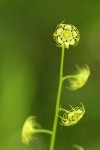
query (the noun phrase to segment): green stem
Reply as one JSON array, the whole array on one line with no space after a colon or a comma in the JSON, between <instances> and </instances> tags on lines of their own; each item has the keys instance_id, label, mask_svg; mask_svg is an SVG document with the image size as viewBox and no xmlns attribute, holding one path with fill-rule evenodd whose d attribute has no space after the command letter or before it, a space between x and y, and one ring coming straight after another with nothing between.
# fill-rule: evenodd
<instances>
[{"instance_id":1,"label":"green stem","mask_svg":"<svg viewBox=\"0 0 100 150\"><path fill-rule=\"evenodd\" d=\"M67 110L63 108L59 108L59 111L62 111L66 113L66 112L69 113L71 111L67 111Z\"/></svg>"},{"instance_id":2,"label":"green stem","mask_svg":"<svg viewBox=\"0 0 100 150\"><path fill-rule=\"evenodd\" d=\"M62 82L63 76L63 70L64 56L64 47L62 47L61 61L60 67L60 71L59 84L57 97L56 104L55 112L53 125L53 129L52 132L53 130L50 143L50 150L54 150L54 147L56 135L57 125L58 121L59 109L60 101L62 86L62 84L63 80Z\"/></svg>"},{"instance_id":3,"label":"green stem","mask_svg":"<svg viewBox=\"0 0 100 150\"><path fill-rule=\"evenodd\" d=\"M68 76L64 76L62 80L64 81L65 80L71 78L76 78L78 76L74 75L66 75Z\"/></svg>"},{"instance_id":4,"label":"green stem","mask_svg":"<svg viewBox=\"0 0 100 150\"><path fill-rule=\"evenodd\" d=\"M52 135L52 131L44 129L38 129L33 132L40 133L46 133Z\"/></svg>"}]
</instances>

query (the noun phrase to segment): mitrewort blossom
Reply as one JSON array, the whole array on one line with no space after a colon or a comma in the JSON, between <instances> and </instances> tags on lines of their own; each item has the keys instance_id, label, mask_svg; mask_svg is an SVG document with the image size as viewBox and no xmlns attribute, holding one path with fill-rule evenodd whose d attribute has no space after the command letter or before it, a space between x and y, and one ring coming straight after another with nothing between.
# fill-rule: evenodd
<instances>
[{"instance_id":1,"label":"mitrewort blossom","mask_svg":"<svg viewBox=\"0 0 100 150\"><path fill-rule=\"evenodd\" d=\"M69 44L70 45L76 46L78 43L80 39L80 35L78 30L74 25L68 24L63 24L63 22L57 26L56 30L53 35L53 37L56 42L58 47L63 47L68 49L69 48Z\"/></svg>"},{"instance_id":2,"label":"mitrewort blossom","mask_svg":"<svg viewBox=\"0 0 100 150\"><path fill-rule=\"evenodd\" d=\"M36 121L36 117L35 116L31 116L27 118L23 126L22 131L22 142L27 145L28 145L33 138L33 137L36 133L37 131L40 127L40 126Z\"/></svg>"},{"instance_id":3,"label":"mitrewort blossom","mask_svg":"<svg viewBox=\"0 0 100 150\"><path fill-rule=\"evenodd\" d=\"M76 66L77 68L76 74L72 75L70 75L69 74L68 79L66 75L66 78L67 79L69 83L69 86L66 87L70 90L76 90L84 86L88 79L90 74L90 69L88 65L84 65L84 66L80 68L79 66Z\"/></svg>"},{"instance_id":4,"label":"mitrewort blossom","mask_svg":"<svg viewBox=\"0 0 100 150\"><path fill-rule=\"evenodd\" d=\"M78 123L79 121L83 116L85 112L85 108L83 104L81 102L81 107L77 107L73 108L74 107L70 106L71 108L71 110L66 110L61 108L60 110L63 111L64 111L64 112L63 116L59 116L61 119L61 123L59 123L63 126L72 126Z\"/></svg>"}]
</instances>

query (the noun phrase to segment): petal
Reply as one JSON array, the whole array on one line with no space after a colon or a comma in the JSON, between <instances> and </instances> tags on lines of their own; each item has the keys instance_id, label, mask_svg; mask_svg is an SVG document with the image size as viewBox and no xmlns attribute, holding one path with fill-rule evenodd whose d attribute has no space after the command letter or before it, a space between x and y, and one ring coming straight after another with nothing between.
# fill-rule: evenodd
<instances>
[{"instance_id":1,"label":"petal","mask_svg":"<svg viewBox=\"0 0 100 150\"><path fill-rule=\"evenodd\" d=\"M57 35L60 35L62 33L63 29L61 28L60 27L57 31Z\"/></svg>"},{"instance_id":2,"label":"petal","mask_svg":"<svg viewBox=\"0 0 100 150\"><path fill-rule=\"evenodd\" d=\"M75 40L73 38L69 43L70 45L74 45L75 44Z\"/></svg>"},{"instance_id":3,"label":"petal","mask_svg":"<svg viewBox=\"0 0 100 150\"><path fill-rule=\"evenodd\" d=\"M69 46L69 42L65 42L64 44L66 49L67 48L68 50Z\"/></svg>"},{"instance_id":4,"label":"petal","mask_svg":"<svg viewBox=\"0 0 100 150\"><path fill-rule=\"evenodd\" d=\"M63 44L63 42L60 37L58 37L57 42L57 43L62 44Z\"/></svg>"},{"instance_id":5,"label":"petal","mask_svg":"<svg viewBox=\"0 0 100 150\"><path fill-rule=\"evenodd\" d=\"M67 25L66 24L65 29L71 30L71 28L72 30L71 25Z\"/></svg>"},{"instance_id":6,"label":"petal","mask_svg":"<svg viewBox=\"0 0 100 150\"><path fill-rule=\"evenodd\" d=\"M72 32L73 34L74 39L77 35L78 34L74 31Z\"/></svg>"}]
</instances>

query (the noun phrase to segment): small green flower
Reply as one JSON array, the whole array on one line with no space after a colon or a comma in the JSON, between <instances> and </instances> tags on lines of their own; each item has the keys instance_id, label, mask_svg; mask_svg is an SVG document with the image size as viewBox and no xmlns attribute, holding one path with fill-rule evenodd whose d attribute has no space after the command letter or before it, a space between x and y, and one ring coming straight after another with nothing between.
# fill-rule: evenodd
<instances>
[{"instance_id":1,"label":"small green flower","mask_svg":"<svg viewBox=\"0 0 100 150\"><path fill-rule=\"evenodd\" d=\"M27 145L28 145L33 138L32 136L35 134L38 129L39 127L40 129L40 125L36 122L36 117L35 116L31 116L27 118L23 126L22 131L22 142Z\"/></svg>"},{"instance_id":2,"label":"small green flower","mask_svg":"<svg viewBox=\"0 0 100 150\"><path fill-rule=\"evenodd\" d=\"M80 35L78 30L75 26L70 24L71 25L67 24L64 24L62 23L58 25L55 32L54 31L53 37L56 42L58 47L63 47L68 49L69 48L69 44L70 45L76 46L78 43L80 39Z\"/></svg>"},{"instance_id":3,"label":"small green flower","mask_svg":"<svg viewBox=\"0 0 100 150\"><path fill-rule=\"evenodd\" d=\"M61 123L59 123L63 126L72 126L78 123L79 121L83 116L85 112L85 108L83 104L81 102L81 107L77 107L73 108L71 105L71 110L66 110L61 108L60 110L63 111L64 111L64 112L63 116L59 116L61 119Z\"/></svg>"},{"instance_id":4,"label":"small green flower","mask_svg":"<svg viewBox=\"0 0 100 150\"><path fill-rule=\"evenodd\" d=\"M69 75L69 78L67 80L67 76L66 77L67 81L68 80L69 84L69 86L67 88L70 90L76 90L84 86L88 79L90 74L90 67L89 69L88 65L83 65L85 66L80 68L79 66L76 66L77 68L76 74L74 75Z\"/></svg>"}]
</instances>

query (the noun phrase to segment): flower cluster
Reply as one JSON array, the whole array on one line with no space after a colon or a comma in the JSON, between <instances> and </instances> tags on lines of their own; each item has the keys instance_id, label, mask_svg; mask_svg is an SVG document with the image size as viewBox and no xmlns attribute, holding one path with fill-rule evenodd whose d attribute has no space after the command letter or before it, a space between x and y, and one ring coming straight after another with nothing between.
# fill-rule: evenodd
<instances>
[{"instance_id":1,"label":"flower cluster","mask_svg":"<svg viewBox=\"0 0 100 150\"><path fill-rule=\"evenodd\" d=\"M67 24L64 24L62 23L58 25L55 32L54 32L53 36L56 42L58 47L63 47L68 49L69 48L69 44L70 45L76 46L78 43L80 39L80 35L78 30L75 26Z\"/></svg>"},{"instance_id":2,"label":"flower cluster","mask_svg":"<svg viewBox=\"0 0 100 150\"><path fill-rule=\"evenodd\" d=\"M77 124L79 121L83 116L85 112L85 108L83 104L81 102L81 107L77 107L73 108L71 105L71 110L64 110L64 113L63 116L59 116L61 119L61 123L60 124L64 126L71 126ZM63 112L63 109L61 109L62 110Z\"/></svg>"},{"instance_id":3,"label":"flower cluster","mask_svg":"<svg viewBox=\"0 0 100 150\"><path fill-rule=\"evenodd\" d=\"M22 133L22 142L27 145L28 145L33 138L32 136L35 134L38 129L39 127L40 129L40 125L36 122L36 117L35 116L31 116L27 118L23 126Z\"/></svg>"},{"instance_id":4,"label":"flower cluster","mask_svg":"<svg viewBox=\"0 0 100 150\"><path fill-rule=\"evenodd\" d=\"M90 74L90 67L89 69L88 65L84 65L84 66L80 68L81 67L77 66L77 71L75 75L68 76L70 77L68 79L69 85L67 88L71 90L76 90L84 86L88 79ZM66 77L67 79L67 76Z\"/></svg>"}]
</instances>

